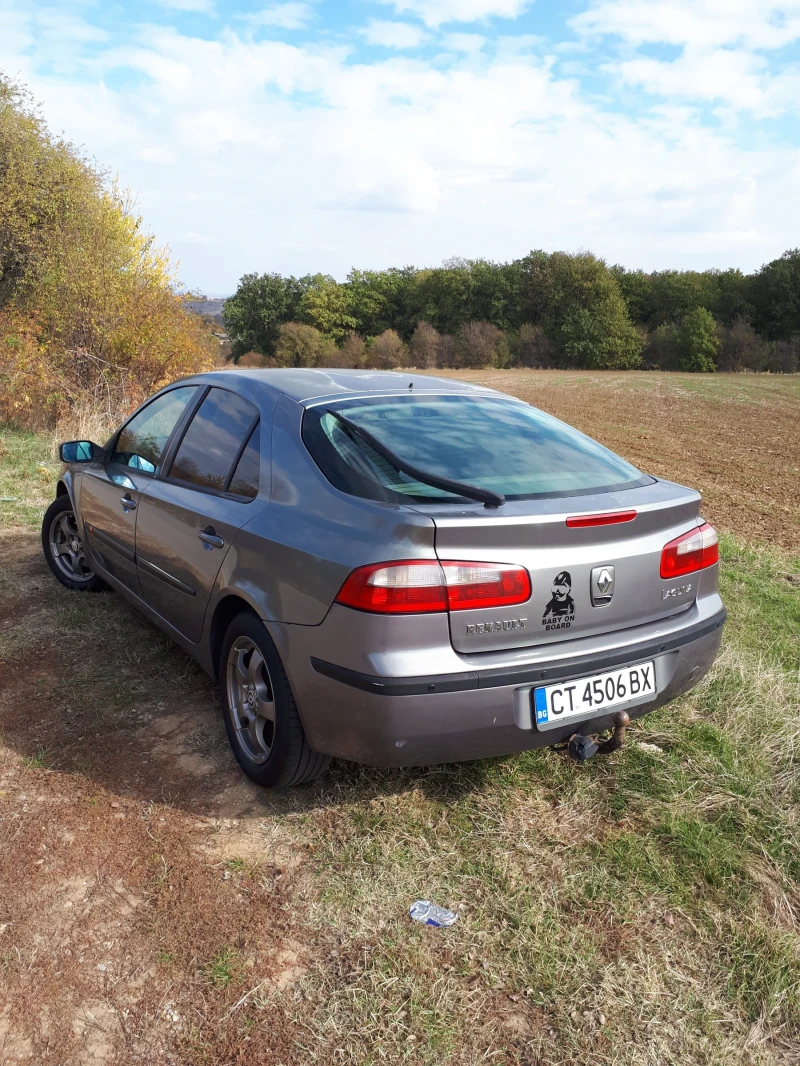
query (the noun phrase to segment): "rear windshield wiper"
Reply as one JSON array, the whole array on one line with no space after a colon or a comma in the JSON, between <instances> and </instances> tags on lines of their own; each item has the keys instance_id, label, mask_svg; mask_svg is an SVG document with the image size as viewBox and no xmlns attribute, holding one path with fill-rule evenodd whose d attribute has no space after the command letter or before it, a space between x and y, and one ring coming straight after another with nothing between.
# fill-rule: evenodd
<instances>
[{"instance_id":1,"label":"rear windshield wiper","mask_svg":"<svg viewBox=\"0 0 800 1066\"><path fill-rule=\"evenodd\" d=\"M424 484L484 503L486 507L497 507L505 503L505 496L494 491L444 477L419 469L397 455L369 432L334 410L326 409L326 413L331 415L340 423L351 438L358 436L372 449L398 471Z\"/></svg>"}]
</instances>

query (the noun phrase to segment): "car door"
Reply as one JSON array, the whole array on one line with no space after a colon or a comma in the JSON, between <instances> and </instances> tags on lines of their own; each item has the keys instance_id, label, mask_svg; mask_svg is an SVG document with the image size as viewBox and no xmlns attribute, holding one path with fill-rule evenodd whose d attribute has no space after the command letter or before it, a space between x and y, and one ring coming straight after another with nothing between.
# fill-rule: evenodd
<instances>
[{"instance_id":1,"label":"car door","mask_svg":"<svg viewBox=\"0 0 800 1066\"><path fill-rule=\"evenodd\" d=\"M210 593L222 563L238 530L267 502L260 499L262 436L258 410L244 397L219 387L209 388L178 443L173 445L174 459L165 463L166 470L150 483L140 502L136 536L136 550L140 587L145 600L190 641L199 641Z\"/></svg>"},{"instance_id":2,"label":"car door","mask_svg":"<svg viewBox=\"0 0 800 1066\"><path fill-rule=\"evenodd\" d=\"M80 496L80 514L84 527L85 541L93 558L103 570L137 593L139 589L138 574L135 559L135 540L138 509L142 495L155 476L170 437L197 391L197 386L184 386L162 393L134 414L118 433L105 461L88 465L83 469Z\"/></svg>"}]
</instances>

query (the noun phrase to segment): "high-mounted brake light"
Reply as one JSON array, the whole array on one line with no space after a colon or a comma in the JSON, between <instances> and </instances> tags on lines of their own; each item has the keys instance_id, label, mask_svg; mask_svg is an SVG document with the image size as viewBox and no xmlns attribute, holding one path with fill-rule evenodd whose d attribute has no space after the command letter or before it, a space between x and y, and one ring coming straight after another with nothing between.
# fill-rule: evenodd
<instances>
[{"instance_id":1,"label":"high-mounted brake light","mask_svg":"<svg viewBox=\"0 0 800 1066\"><path fill-rule=\"evenodd\" d=\"M568 527L575 528L601 526L629 522L636 518L637 514L636 510L623 511L568 517L565 522Z\"/></svg>"},{"instance_id":2,"label":"high-mounted brake light","mask_svg":"<svg viewBox=\"0 0 800 1066\"><path fill-rule=\"evenodd\" d=\"M345 581L336 599L338 603L363 611L384 614L426 613L506 606L527 602L531 593L530 577L526 569L515 565L479 562L411 560L399 562L386 562L360 567L353 571Z\"/></svg>"},{"instance_id":3,"label":"high-mounted brake light","mask_svg":"<svg viewBox=\"0 0 800 1066\"><path fill-rule=\"evenodd\" d=\"M719 554L717 533L710 524L706 523L684 534L665 545L662 551L660 574L661 578L675 578L704 569L718 562Z\"/></svg>"}]
</instances>

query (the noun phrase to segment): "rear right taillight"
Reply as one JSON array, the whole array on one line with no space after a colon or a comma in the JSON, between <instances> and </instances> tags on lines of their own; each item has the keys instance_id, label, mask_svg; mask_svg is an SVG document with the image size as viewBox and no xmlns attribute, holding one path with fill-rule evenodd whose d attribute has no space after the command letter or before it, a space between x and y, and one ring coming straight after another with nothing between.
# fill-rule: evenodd
<instances>
[{"instance_id":1,"label":"rear right taillight","mask_svg":"<svg viewBox=\"0 0 800 1066\"><path fill-rule=\"evenodd\" d=\"M710 524L706 523L701 526L684 534L665 545L662 551L660 573L661 578L675 578L704 569L718 562L719 554L717 533Z\"/></svg>"},{"instance_id":2,"label":"rear right taillight","mask_svg":"<svg viewBox=\"0 0 800 1066\"><path fill-rule=\"evenodd\" d=\"M363 611L382 614L427 613L510 606L526 602L531 594L530 578L526 569L517 565L482 562L456 561L413 560L373 564L357 568L346 579L335 602Z\"/></svg>"}]
</instances>

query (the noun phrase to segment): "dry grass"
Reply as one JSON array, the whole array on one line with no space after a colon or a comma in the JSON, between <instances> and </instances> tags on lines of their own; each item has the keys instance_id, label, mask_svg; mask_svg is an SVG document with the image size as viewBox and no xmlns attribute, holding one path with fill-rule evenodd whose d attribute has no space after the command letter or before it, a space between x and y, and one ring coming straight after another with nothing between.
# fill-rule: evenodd
<instances>
[{"instance_id":1,"label":"dry grass","mask_svg":"<svg viewBox=\"0 0 800 1066\"><path fill-rule=\"evenodd\" d=\"M614 756L578 768L550 750L482 763L407 771L375 771L339 763L315 786L273 795L249 786L229 753L211 685L188 659L114 595L73 596L59 587L44 566L33 527L52 489L48 441L3 432L0 495L17 495L0 539L0 1062L35 1064L285 1064L454 1064L786 1066L800 1062L800 778L797 757L800 722L800 588L784 576L800 573L800 560L755 543L761 517L724 540L724 594L731 612L724 651L711 675L689 695L637 723L629 744ZM459 910L457 925L440 931L412 924L406 909L422 896ZM569 395L584 413L610 394L590 380ZM750 402L717 378L724 421ZM668 445L680 456L692 445L687 431Z\"/></svg>"}]
</instances>

